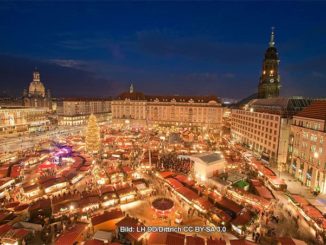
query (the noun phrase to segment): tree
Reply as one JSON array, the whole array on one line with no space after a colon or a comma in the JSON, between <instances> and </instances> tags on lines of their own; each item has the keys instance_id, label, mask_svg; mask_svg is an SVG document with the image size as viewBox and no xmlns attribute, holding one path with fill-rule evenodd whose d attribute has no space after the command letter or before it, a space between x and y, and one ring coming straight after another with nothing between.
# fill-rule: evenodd
<instances>
[{"instance_id":1,"label":"tree","mask_svg":"<svg viewBox=\"0 0 326 245\"><path fill-rule=\"evenodd\" d=\"M100 149L100 131L99 126L98 126L96 117L92 114L91 114L88 120L86 135L86 150L90 153L97 153Z\"/></svg>"}]
</instances>

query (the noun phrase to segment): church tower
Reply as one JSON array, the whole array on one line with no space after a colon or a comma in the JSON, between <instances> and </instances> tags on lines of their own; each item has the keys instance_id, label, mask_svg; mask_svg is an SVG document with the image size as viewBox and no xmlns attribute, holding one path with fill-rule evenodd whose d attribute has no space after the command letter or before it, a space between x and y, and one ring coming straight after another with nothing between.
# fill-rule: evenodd
<instances>
[{"instance_id":1,"label":"church tower","mask_svg":"<svg viewBox=\"0 0 326 245\"><path fill-rule=\"evenodd\" d=\"M130 86L129 92L132 93L134 92L134 88L132 82Z\"/></svg>"},{"instance_id":2,"label":"church tower","mask_svg":"<svg viewBox=\"0 0 326 245\"><path fill-rule=\"evenodd\" d=\"M265 56L263 61L262 70L258 87L258 98L263 98L278 97L279 95L281 85L280 84L279 67L279 63L280 61L278 57L277 49L275 48L274 33L274 28L272 28L272 30L269 45L265 53Z\"/></svg>"}]
</instances>

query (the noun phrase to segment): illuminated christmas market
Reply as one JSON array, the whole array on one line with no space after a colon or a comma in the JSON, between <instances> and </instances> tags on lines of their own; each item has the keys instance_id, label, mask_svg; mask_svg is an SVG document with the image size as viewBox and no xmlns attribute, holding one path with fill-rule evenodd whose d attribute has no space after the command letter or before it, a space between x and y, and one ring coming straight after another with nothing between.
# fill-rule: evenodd
<instances>
[{"instance_id":1,"label":"illuminated christmas market","mask_svg":"<svg viewBox=\"0 0 326 245\"><path fill-rule=\"evenodd\" d=\"M6 35L0 38L0 121L0 245L102 245L244 245L248 244L279 245L321 245L326 243L326 146L325 47L324 16L325 2L265 2L268 8L257 2L134 2L16 2L9 1L0 6L0 27ZM291 21L285 11L294 14ZM266 18L273 13L276 20ZM16 41L25 39L25 44ZM301 12L306 14L304 21Z\"/></svg>"}]
</instances>

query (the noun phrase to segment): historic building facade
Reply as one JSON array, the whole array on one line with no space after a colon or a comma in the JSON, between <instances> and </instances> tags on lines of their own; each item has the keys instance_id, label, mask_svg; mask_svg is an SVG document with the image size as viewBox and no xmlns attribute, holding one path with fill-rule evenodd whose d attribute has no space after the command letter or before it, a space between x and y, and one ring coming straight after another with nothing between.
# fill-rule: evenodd
<instances>
[{"instance_id":1,"label":"historic building facade","mask_svg":"<svg viewBox=\"0 0 326 245\"><path fill-rule=\"evenodd\" d=\"M281 170L284 170L284 165L286 164L290 131L290 127L293 115L309 104L309 100L301 99L277 98L270 98L268 99L255 99L248 103L244 108L238 109L232 109L231 114L231 132L232 138L235 142L243 144L253 151L258 153L265 160L272 164L278 164Z\"/></svg>"},{"instance_id":2,"label":"historic building facade","mask_svg":"<svg viewBox=\"0 0 326 245\"><path fill-rule=\"evenodd\" d=\"M263 98L278 97L279 95L281 84L280 86L279 65L280 59L279 61L277 50L275 46L274 35L274 30L272 30L271 37L269 44L269 46L266 51L265 54L262 67L262 71L259 82L258 89L258 98Z\"/></svg>"},{"instance_id":3,"label":"historic building facade","mask_svg":"<svg viewBox=\"0 0 326 245\"><path fill-rule=\"evenodd\" d=\"M27 107L43 107L51 109L51 97L50 90L46 90L40 78L40 74L37 70L33 72L33 79L29 86L28 91L24 89L23 98L23 105Z\"/></svg>"},{"instance_id":4,"label":"historic building facade","mask_svg":"<svg viewBox=\"0 0 326 245\"><path fill-rule=\"evenodd\" d=\"M111 99L93 98L66 98L68 99L58 100L57 103L57 109L56 107L58 118L58 125L82 125L86 124L88 119L91 114L94 114L97 118L97 122L107 122L111 120Z\"/></svg>"},{"instance_id":5,"label":"historic building facade","mask_svg":"<svg viewBox=\"0 0 326 245\"><path fill-rule=\"evenodd\" d=\"M291 136L290 138L288 167L290 173L301 181L305 185L311 188L311 190L326 194L326 146L325 148L326 140L326 100L322 101L315 101L310 105L294 116L293 123L291 126Z\"/></svg>"},{"instance_id":6,"label":"historic building facade","mask_svg":"<svg viewBox=\"0 0 326 245\"><path fill-rule=\"evenodd\" d=\"M39 108L16 106L6 107L2 106L0 109L0 135L5 134L21 133L28 132L32 132L45 131L49 129L50 123L47 117L47 113L48 109L46 108Z\"/></svg>"},{"instance_id":7,"label":"historic building facade","mask_svg":"<svg viewBox=\"0 0 326 245\"><path fill-rule=\"evenodd\" d=\"M213 128L217 128L221 127L222 123L223 109L219 100L214 96L163 96L145 95L140 92L135 92L132 85L131 86L129 92L122 93L117 98L112 101L112 119L114 123L123 123L127 122L137 126L143 126L147 123L151 125L164 125L169 126L173 125L178 126L204 126Z\"/></svg>"}]
</instances>

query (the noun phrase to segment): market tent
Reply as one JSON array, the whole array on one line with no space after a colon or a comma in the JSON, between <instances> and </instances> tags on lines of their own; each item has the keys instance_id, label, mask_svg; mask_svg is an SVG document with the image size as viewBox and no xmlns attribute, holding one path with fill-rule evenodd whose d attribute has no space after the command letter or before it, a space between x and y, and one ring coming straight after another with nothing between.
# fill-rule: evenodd
<instances>
[{"instance_id":1,"label":"market tent","mask_svg":"<svg viewBox=\"0 0 326 245\"><path fill-rule=\"evenodd\" d=\"M226 245L226 242L223 240L219 240L216 238L217 239L209 238L207 240L207 245Z\"/></svg>"},{"instance_id":2,"label":"market tent","mask_svg":"<svg viewBox=\"0 0 326 245\"><path fill-rule=\"evenodd\" d=\"M198 194L197 194L193 191L186 187L181 187L176 191L178 192L183 196L190 201L192 201L199 198Z\"/></svg>"},{"instance_id":3,"label":"market tent","mask_svg":"<svg viewBox=\"0 0 326 245\"><path fill-rule=\"evenodd\" d=\"M185 235L177 233L171 232L169 233L150 233L148 240L148 245L184 245L185 241Z\"/></svg>"},{"instance_id":4,"label":"market tent","mask_svg":"<svg viewBox=\"0 0 326 245\"><path fill-rule=\"evenodd\" d=\"M299 195L293 194L292 193L291 198L301 206L305 206L309 205L309 203L306 199Z\"/></svg>"},{"instance_id":5,"label":"market tent","mask_svg":"<svg viewBox=\"0 0 326 245\"><path fill-rule=\"evenodd\" d=\"M212 208L214 207L208 200L202 197L200 197L196 199L195 202L196 203L200 206L205 210L208 211Z\"/></svg>"},{"instance_id":6,"label":"market tent","mask_svg":"<svg viewBox=\"0 0 326 245\"><path fill-rule=\"evenodd\" d=\"M321 212L313 206L312 205L308 205L303 207L304 212L311 218L315 220L318 219L322 219L324 218Z\"/></svg>"},{"instance_id":7,"label":"market tent","mask_svg":"<svg viewBox=\"0 0 326 245\"><path fill-rule=\"evenodd\" d=\"M184 186L177 180L173 178L167 178L166 181L175 189L173 190L177 190L181 188L182 187Z\"/></svg>"},{"instance_id":8,"label":"market tent","mask_svg":"<svg viewBox=\"0 0 326 245\"><path fill-rule=\"evenodd\" d=\"M195 183L195 181L193 180L188 179L188 177L184 175L178 175L174 178L176 179L182 183L190 187L191 185L192 187Z\"/></svg>"},{"instance_id":9,"label":"market tent","mask_svg":"<svg viewBox=\"0 0 326 245\"><path fill-rule=\"evenodd\" d=\"M254 187L258 194L260 196L268 200L274 199L274 198L270 190L264 186L256 186Z\"/></svg>"},{"instance_id":10,"label":"market tent","mask_svg":"<svg viewBox=\"0 0 326 245\"><path fill-rule=\"evenodd\" d=\"M175 175L175 173L173 172L167 171L169 172L161 172L160 174L162 178L167 178L171 177Z\"/></svg>"}]
</instances>

